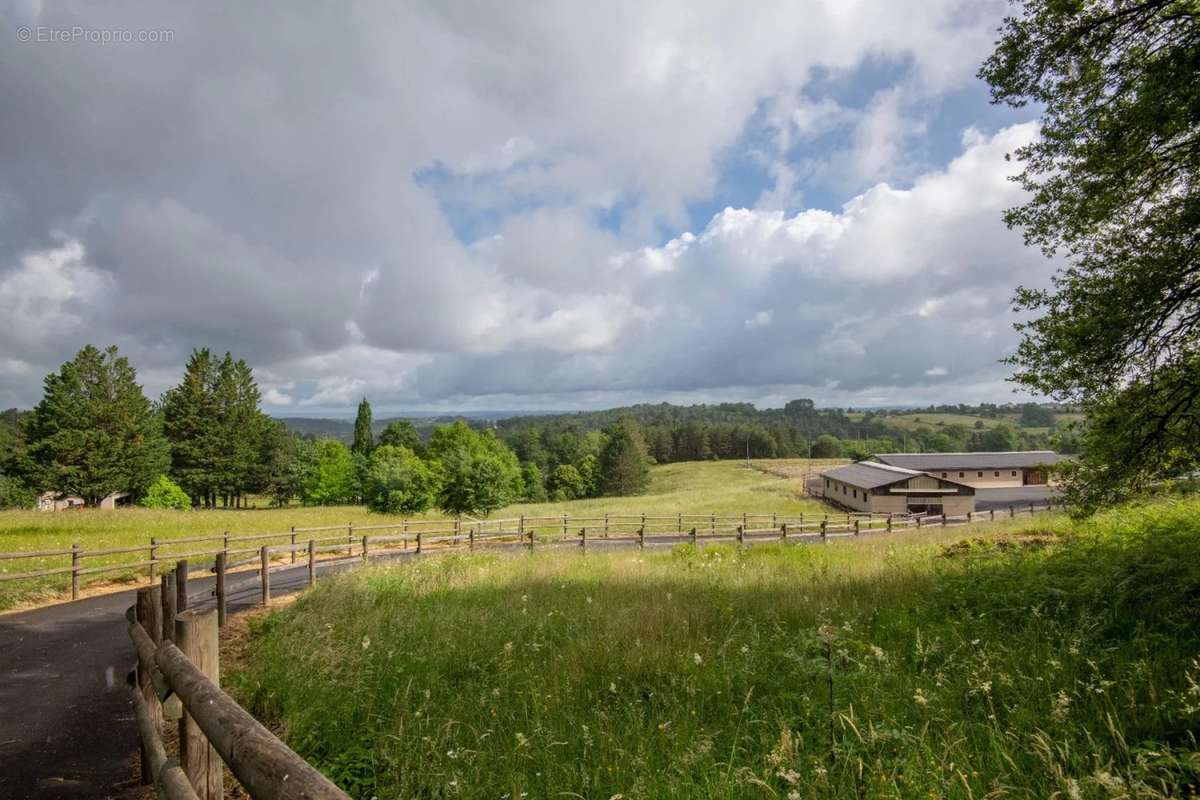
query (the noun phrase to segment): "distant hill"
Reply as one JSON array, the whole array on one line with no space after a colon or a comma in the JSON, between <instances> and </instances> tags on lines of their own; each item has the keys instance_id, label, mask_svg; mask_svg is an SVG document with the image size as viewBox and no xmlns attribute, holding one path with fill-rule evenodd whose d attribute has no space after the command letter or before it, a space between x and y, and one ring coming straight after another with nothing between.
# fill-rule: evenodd
<instances>
[{"instance_id":1,"label":"distant hill","mask_svg":"<svg viewBox=\"0 0 1200 800\"><path fill-rule=\"evenodd\" d=\"M409 420L422 435L427 437L435 426L449 424L457 420L463 420L475 427L485 427L498 420L511 419L528 416L540 412L518 411L471 411L448 414L433 412L413 412L408 415L373 419L372 429L376 437L391 422L399 420ZM334 438L349 443L353 440L354 419L298 417L276 417L295 432L301 435L311 435L320 438Z\"/></svg>"}]
</instances>

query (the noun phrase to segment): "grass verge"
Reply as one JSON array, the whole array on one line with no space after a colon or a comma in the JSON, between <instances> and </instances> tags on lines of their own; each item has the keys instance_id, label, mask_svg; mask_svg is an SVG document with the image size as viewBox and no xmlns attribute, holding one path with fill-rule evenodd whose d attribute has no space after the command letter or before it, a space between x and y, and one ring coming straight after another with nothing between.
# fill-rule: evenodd
<instances>
[{"instance_id":1,"label":"grass verge","mask_svg":"<svg viewBox=\"0 0 1200 800\"><path fill-rule=\"evenodd\" d=\"M999 526L819 546L678 547L670 553L551 554L515 557L450 556L400 568L373 568L337 577L257 624L247 661L227 680L241 700L285 734L289 743L356 797L816 798L843 797L1193 797L1200 782L1200 500L1124 508L1079 525L1053 516Z\"/></svg>"}]
</instances>

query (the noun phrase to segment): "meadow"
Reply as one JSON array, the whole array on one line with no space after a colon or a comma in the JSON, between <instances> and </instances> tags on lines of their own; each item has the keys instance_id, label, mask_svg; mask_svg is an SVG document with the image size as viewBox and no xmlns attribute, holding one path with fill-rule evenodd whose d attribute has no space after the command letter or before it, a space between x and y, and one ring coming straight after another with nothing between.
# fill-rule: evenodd
<instances>
[{"instance_id":1,"label":"meadow","mask_svg":"<svg viewBox=\"0 0 1200 800\"><path fill-rule=\"evenodd\" d=\"M678 546L671 551L450 555L409 566L374 567L337 576L254 624L247 658L222 682L300 752L356 797L788 798L879 797L1158 798L1195 796L1200 780L1200 500L1189 499L1126 507L1080 523L1056 515L980 528L893 535L827 545Z\"/></svg>"},{"instance_id":2,"label":"meadow","mask_svg":"<svg viewBox=\"0 0 1200 800\"><path fill-rule=\"evenodd\" d=\"M186 537L218 535L227 530L237 534L285 532L292 528L399 522L401 517L370 513L364 506L304 507L295 505L277 509L171 511L131 508L54 512L0 511L0 553L69 549L75 541L85 550L148 545L151 536L163 542ZM694 462L654 466L648 491L640 496L595 498L556 503L520 503L503 508L491 516L498 518L567 514L668 514L695 512L726 514L762 512L794 513L822 510L822 506L801 494L800 482L748 468L737 462ZM25 603L60 599L69 587L69 576L58 575L30 580L0 583L0 610ZM0 561L0 575L68 566L70 557L53 557ZM90 575L83 584L123 584L145 579L145 569ZM86 560L87 567L142 561L145 555L126 553ZM200 549L196 544L161 547L162 558ZM423 516L430 519L444 516L435 510Z\"/></svg>"}]
</instances>

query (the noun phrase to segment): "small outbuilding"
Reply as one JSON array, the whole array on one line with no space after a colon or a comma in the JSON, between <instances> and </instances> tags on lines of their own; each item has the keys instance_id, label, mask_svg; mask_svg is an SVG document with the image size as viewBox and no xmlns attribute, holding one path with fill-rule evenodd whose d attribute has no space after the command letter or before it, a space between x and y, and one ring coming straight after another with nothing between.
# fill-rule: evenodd
<instances>
[{"instance_id":1,"label":"small outbuilding","mask_svg":"<svg viewBox=\"0 0 1200 800\"><path fill-rule=\"evenodd\" d=\"M979 488L1010 488L1048 484L1047 468L1067 458L1051 451L1010 451L1003 452L945 453L889 453L873 455L870 460L886 465L925 472L938 477Z\"/></svg>"},{"instance_id":2,"label":"small outbuilding","mask_svg":"<svg viewBox=\"0 0 1200 800\"><path fill-rule=\"evenodd\" d=\"M825 499L855 511L898 514L911 513L963 515L975 510L975 489L970 485L917 470L871 461L862 461L824 471L821 476Z\"/></svg>"}]
</instances>

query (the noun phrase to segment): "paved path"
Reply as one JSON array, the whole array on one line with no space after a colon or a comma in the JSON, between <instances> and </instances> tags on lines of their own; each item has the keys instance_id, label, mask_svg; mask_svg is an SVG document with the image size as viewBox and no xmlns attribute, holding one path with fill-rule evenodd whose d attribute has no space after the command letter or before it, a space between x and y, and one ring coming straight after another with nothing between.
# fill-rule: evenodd
<instances>
[{"instance_id":1,"label":"paved path","mask_svg":"<svg viewBox=\"0 0 1200 800\"><path fill-rule=\"evenodd\" d=\"M129 767L138 745L135 724L124 681L135 660L126 628L125 611L136 599L133 590L0 616L0 800L25 800L29 798L124 798L135 789ZM257 573L230 574L229 609L247 608L261 601ZM308 569L304 566L272 572L272 594L279 595L297 591L306 585ZM190 605L194 608L212 604L213 577L193 577L189 582ZM318 564L319 573L331 572L356 563L357 559Z\"/></svg>"}]
</instances>

